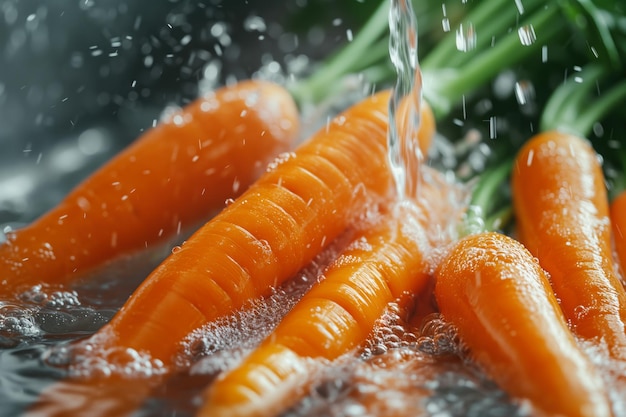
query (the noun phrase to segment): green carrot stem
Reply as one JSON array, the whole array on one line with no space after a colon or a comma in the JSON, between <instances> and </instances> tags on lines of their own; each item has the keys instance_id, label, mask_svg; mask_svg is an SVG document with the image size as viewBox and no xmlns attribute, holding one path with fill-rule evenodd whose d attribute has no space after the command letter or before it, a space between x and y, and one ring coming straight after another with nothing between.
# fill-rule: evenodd
<instances>
[{"instance_id":1,"label":"green carrot stem","mask_svg":"<svg viewBox=\"0 0 626 417\"><path fill-rule=\"evenodd\" d=\"M424 97L431 104L437 118L447 115L454 104L460 101L464 95L483 85L491 79L499 72L519 62L546 44L548 40L560 32L566 24L564 19L558 19L559 9L556 5L550 5L534 14L524 21L522 27L532 28L538 38L528 46L521 45L518 33L513 31L507 35L494 46L476 56L472 62L462 68L424 71Z\"/></svg>"},{"instance_id":2,"label":"green carrot stem","mask_svg":"<svg viewBox=\"0 0 626 417\"><path fill-rule=\"evenodd\" d=\"M498 203L498 193L505 180L510 174L512 167L512 160L508 159L503 163L501 163L495 167L484 171L480 176L471 197L470 205L480 207L485 216L490 215L493 209Z\"/></svg>"},{"instance_id":3,"label":"green carrot stem","mask_svg":"<svg viewBox=\"0 0 626 417\"><path fill-rule=\"evenodd\" d=\"M614 108L616 104L626 102L626 82L621 82L621 83L613 87L605 93L590 106L585 111L572 121L570 128L584 136L588 136L591 132L595 123L603 118Z\"/></svg>"},{"instance_id":4,"label":"green carrot stem","mask_svg":"<svg viewBox=\"0 0 626 417\"><path fill-rule=\"evenodd\" d=\"M362 71L374 65L379 64L387 64L389 60L389 42L387 38L382 38L368 48L368 52L357 62L355 64L351 69L352 72Z\"/></svg>"},{"instance_id":5,"label":"green carrot stem","mask_svg":"<svg viewBox=\"0 0 626 417\"><path fill-rule=\"evenodd\" d=\"M544 131L554 129L564 125L577 117L582 110L583 105L587 105L589 100L588 96L591 90L602 76L606 74L606 70L603 66L591 64L571 75L558 87L552 92L543 109L539 127Z\"/></svg>"},{"instance_id":6,"label":"green carrot stem","mask_svg":"<svg viewBox=\"0 0 626 417\"><path fill-rule=\"evenodd\" d=\"M590 97L594 88L598 86L599 80L609 75L609 67L594 62L572 75L552 93L545 106L541 116L540 127L542 131L558 129L566 130L586 138L591 132L595 123L602 119L619 104L626 102L626 81L622 81L607 88L598 96L594 99Z\"/></svg>"},{"instance_id":7,"label":"green carrot stem","mask_svg":"<svg viewBox=\"0 0 626 417\"><path fill-rule=\"evenodd\" d=\"M361 61L368 53L369 48L383 35L388 26L388 1L383 1L352 41L327 61L307 79L300 82L291 87L291 92L298 103L309 102L316 103L328 96L328 93L334 89L343 76L353 72L355 66L359 66Z\"/></svg>"},{"instance_id":8,"label":"green carrot stem","mask_svg":"<svg viewBox=\"0 0 626 417\"><path fill-rule=\"evenodd\" d=\"M620 146L618 150L619 161L620 165L619 167L621 174L614 178L609 191L609 197L611 201L619 195L626 190L626 146Z\"/></svg>"},{"instance_id":9,"label":"green carrot stem","mask_svg":"<svg viewBox=\"0 0 626 417\"><path fill-rule=\"evenodd\" d=\"M444 68L449 66L449 61L455 54L459 52L456 46L456 36L445 36L439 43L422 61L422 68L426 69L429 68ZM472 23L474 26L481 25L486 16L493 16L498 14L499 10L508 2L504 1L483 1L474 9L467 14L463 20L468 23Z\"/></svg>"},{"instance_id":10,"label":"green carrot stem","mask_svg":"<svg viewBox=\"0 0 626 417\"><path fill-rule=\"evenodd\" d=\"M507 205L486 218L484 221L484 226L486 231L502 230L511 223L514 215L513 209L511 205Z\"/></svg>"},{"instance_id":11,"label":"green carrot stem","mask_svg":"<svg viewBox=\"0 0 626 417\"><path fill-rule=\"evenodd\" d=\"M512 217L511 213L507 212L511 210L509 203L502 208L505 199L503 198L502 187L506 182L511 172L513 160L508 156L504 161L494 166L487 169L479 175L476 183L473 187L468 211L465 217L465 221L463 226L466 230L461 232L464 234L490 230L506 226Z\"/></svg>"},{"instance_id":12,"label":"green carrot stem","mask_svg":"<svg viewBox=\"0 0 626 417\"><path fill-rule=\"evenodd\" d=\"M425 86L425 96L434 108L437 118L448 114L451 108L466 94L481 86L501 70L521 60L537 48L540 40L551 37L564 23L552 18L556 11L550 6L545 12L532 14L528 25L533 25L542 38L530 46L521 47L515 33L508 33L493 47L484 52L475 51L469 54L455 54L455 34L448 34L427 57L424 65L426 82L429 73L438 75ZM351 42L321 65L310 77L299 81L290 86L290 90L298 103L317 103L337 89L344 76L361 71L376 76L376 80L367 79L371 82L391 81L395 75L388 62L388 2L383 0L366 23ZM478 46L482 48L491 42L491 36L504 32L517 20L518 9L505 0L482 2L468 13L467 20L486 26ZM538 7L540 0L528 0L524 5L526 12ZM448 70L445 63L450 59L454 60L455 69ZM418 8L422 3L414 0ZM434 90L429 95L429 89Z\"/></svg>"},{"instance_id":13,"label":"green carrot stem","mask_svg":"<svg viewBox=\"0 0 626 417\"><path fill-rule=\"evenodd\" d=\"M450 67L461 68L475 58L476 52L490 45L493 38L506 33L508 28L516 24L519 10L508 1L497 0L495 1L482 1L463 18L463 22L467 25L471 24L476 29L476 43L473 51L459 52L456 43L456 36L447 36L423 59L422 68L426 70ZM545 2L538 0L529 0L524 3L524 13L529 13Z\"/></svg>"},{"instance_id":14,"label":"green carrot stem","mask_svg":"<svg viewBox=\"0 0 626 417\"><path fill-rule=\"evenodd\" d=\"M394 76L395 76L395 72L392 68L390 63L385 63L374 66L371 66L361 71L365 79L369 82L373 84L384 83L388 81Z\"/></svg>"},{"instance_id":15,"label":"green carrot stem","mask_svg":"<svg viewBox=\"0 0 626 417\"><path fill-rule=\"evenodd\" d=\"M614 39L613 32L624 31L623 24L611 22L615 19L620 19L616 16L612 16L612 12L606 9L613 7L617 10L614 6L622 3L618 2L603 2L595 0L574 0L574 1L565 2L564 10L572 16L571 19L579 25L582 29L588 33L588 38L598 38L604 54L600 53L601 57L609 62L611 66L618 68L623 67L625 59Z\"/></svg>"}]
</instances>

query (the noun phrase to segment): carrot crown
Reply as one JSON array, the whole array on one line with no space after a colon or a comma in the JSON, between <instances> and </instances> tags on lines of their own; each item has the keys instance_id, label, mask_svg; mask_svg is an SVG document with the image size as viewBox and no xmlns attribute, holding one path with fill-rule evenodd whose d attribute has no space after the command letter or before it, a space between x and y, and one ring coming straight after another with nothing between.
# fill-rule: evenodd
<instances>
[{"instance_id":1,"label":"carrot crown","mask_svg":"<svg viewBox=\"0 0 626 417\"><path fill-rule=\"evenodd\" d=\"M507 0L479 1L464 13L460 27L465 33L459 34L444 28L445 34L434 46L422 61L421 67L424 73L424 96L433 108L437 119L444 117L463 99L464 95L472 93L504 69L509 68L535 53L564 30L568 22L562 18L560 5L556 2L546 3L540 0L527 0L523 6L515 7ZM389 61L389 41L388 24L389 2L383 0L365 24L349 43L325 61L307 78L292 83L289 88L300 105L311 103L315 104L341 90L347 76L359 73L369 83L391 83L395 78L396 74ZM412 4L418 19L418 36L424 29L420 13L424 7L423 2L413 0Z\"/></svg>"}]
</instances>

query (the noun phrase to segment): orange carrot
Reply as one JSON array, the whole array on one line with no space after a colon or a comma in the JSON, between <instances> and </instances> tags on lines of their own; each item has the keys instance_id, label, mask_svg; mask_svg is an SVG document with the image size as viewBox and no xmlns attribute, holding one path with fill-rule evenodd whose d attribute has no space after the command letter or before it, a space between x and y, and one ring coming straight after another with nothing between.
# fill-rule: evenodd
<instances>
[{"instance_id":1,"label":"orange carrot","mask_svg":"<svg viewBox=\"0 0 626 417\"><path fill-rule=\"evenodd\" d=\"M6 243L0 246L0 296L6 297L38 283L70 284L119 255L137 252L197 226L223 207L226 199L239 195L262 173L266 166L277 154L288 150L293 146L299 130L299 117L294 101L283 87L269 82L249 80L217 90L210 96L199 99L144 134L136 141L76 187L61 203L28 226L8 234Z\"/></svg>"},{"instance_id":2,"label":"orange carrot","mask_svg":"<svg viewBox=\"0 0 626 417\"><path fill-rule=\"evenodd\" d=\"M34 415L77 415L76 410L64 412L66 399L95 401L92 416L120 415L131 412L154 386L172 371L173 359L180 348L179 344L190 332L215 319L230 313L252 299L266 295L305 266L332 241L347 229L356 216L365 211L369 202L387 201L394 193L393 181L387 162L386 144L387 108L390 91L384 91L366 99L341 114L292 153L284 155L269 167L268 171L241 196L197 231L156 268L131 296L129 300L106 326L85 342L95 353L131 350L149 355L159 366L159 374L142 383L134 383L132 375L100 377L96 376L83 380L66 380L47 388L29 411ZM109 384L122 385L134 393L123 398L108 398L101 386Z\"/></svg>"},{"instance_id":3,"label":"orange carrot","mask_svg":"<svg viewBox=\"0 0 626 417\"><path fill-rule=\"evenodd\" d=\"M538 258L541 265L549 274L551 283L561 307L575 334L583 338L606 347L613 359L626 360L626 293L616 273L612 258L611 235L607 194L602 171L595 152L587 141L579 137L559 131L553 130L539 134L527 142L517 155L512 172L512 195L519 239Z\"/></svg>"},{"instance_id":4,"label":"orange carrot","mask_svg":"<svg viewBox=\"0 0 626 417\"><path fill-rule=\"evenodd\" d=\"M206 391L206 403L200 412L199 416L234 416L273 415L293 404L304 391L313 359L335 359L363 343L388 304L403 297L420 292L426 285L430 275L425 255L428 251L429 242L424 231L425 213L416 206L403 205L388 213L379 223L359 234L323 274L323 279L306 294L283 319L272 333L237 368L222 376Z\"/></svg>"},{"instance_id":5,"label":"orange carrot","mask_svg":"<svg viewBox=\"0 0 626 417\"><path fill-rule=\"evenodd\" d=\"M626 253L626 191L622 191L610 204L610 216L615 248L622 273L622 278L626 279Z\"/></svg>"},{"instance_id":6,"label":"orange carrot","mask_svg":"<svg viewBox=\"0 0 626 417\"><path fill-rule=\"evenodd\" d=\"M294 153L275 164L239 198L196 232L176 251L154 270L102 332L109 335L111 344L146 352L169 365L180 341L193 330L212 320L243 306L247 301L267 294L310 262L321 250L346 229L351 220L364 209L365 197L387 198L392 190L385 148L387 115L386 108L389 93L377 94L352 107L315 135Z\"/></svg>"},{"instance_id":7,"label":"orange carrot","mask_svg":"<svg viewBox=\"0 0 626 417\"><path fill-rule=\"evenodd\" d=\"M386 135L388 90L365 99L338 116L294 152L278 161L238 199L201 228L158 267L149 276L101 333L110 335L110 343L145 352L169 365L180 341L193 330L244 305L248 301L265 295L305 266L325 247L344 231L355 217L364 211L367 200L386 200L393 194L392 179L386 160Z\"/></svg>"},{"instance_id":8,"label":"orange carrot","mask_svg":"<svg viewBox=\"0 0 626 417\"><path fill-rule=\"evenodd\" d=\"M577 344L551 290L547 276L536 260L521 243L505 235L493 232L486 232L467 236L454 245L435 273L435 294L442 316L457 327L460 340L467 348L471 357L505 390L516 398L530 401L537 414L542 416L595 417L612 415L602 380L590 361Z\"/></svg>"}]
</instances>

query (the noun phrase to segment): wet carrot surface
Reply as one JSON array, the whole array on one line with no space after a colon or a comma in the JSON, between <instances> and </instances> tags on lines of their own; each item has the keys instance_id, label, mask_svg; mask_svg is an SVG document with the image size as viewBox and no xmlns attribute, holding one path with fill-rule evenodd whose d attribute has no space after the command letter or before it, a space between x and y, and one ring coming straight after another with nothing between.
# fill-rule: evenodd
<instances>
[{"instance_id":1,"label":"wet carrot surface","mask_svg":"<svg viewBox=\"0 0 626 417\"><path fill-rule=\"evenodd\" d=\"M505 235L491 232L468 236L456 243L444 259L436 273L435 293L440 311L445 320L456 326L462 344L466 346L469 356L512 396L529 401L534 414L544 416L611 416L612 412L605 387L598 371L574 339L552 291L548 277L534 258L522 244Z\"/></svg>"},{"instance_id":2,"label":"wet carrot surface","mask_svg":"<svg viewBox=\"0 0 626 417\"><path fill-rule=\"evenodd\" d=\"M321 282L308 291L260 346L256 349L235 369L219 378L207 391L206 402L198 415L205 416L244 416L261 415L267 412L276 413L288 408L305 390L311 360L333 360L364 343L388 304L395 301L405 304L412 294L418 294L426 287L429 280L427 256L430 250L424 224L428 216L421 208L404 205L391 210L378 221L356 237L323 274Z\"/></svg>"},{"instance_id":3,"label":"wet carrot surface","mask_svg":"<svg viewBox=\"0 0 626 417\"><path fill-rule=\"evenodd\" d=\"M543 268L549 273L550 281L561 307L575 334L604 346L612 358L622 361L626 360L626 293L616 273L612 252L608 199L603 175L596 153L587 141L576 136L561 132L551 131L540 134L527 142L518 155L512 171L512 187L517 236L538 259Z\"/></svg>"},{"instance_id":4,"label":"wet carrot surface","mask_svg":"<svg viewBox=\"0 0 626 417\"><path fill-rule=\"evenodd\" d=\"M154 271L131 297L129 301L102 331L110 333L113 344L148 352L168 365L179 341L192 330L211 320L241 307L246 301L264 295L300 270L334 239L341 234L370 199L388 198L391 180L385 158L385 129L387 93L381 93L365 100L349 110L299 148L294 154L286 155L238 199L200 229Z\"/></svg>"}]
</instances>

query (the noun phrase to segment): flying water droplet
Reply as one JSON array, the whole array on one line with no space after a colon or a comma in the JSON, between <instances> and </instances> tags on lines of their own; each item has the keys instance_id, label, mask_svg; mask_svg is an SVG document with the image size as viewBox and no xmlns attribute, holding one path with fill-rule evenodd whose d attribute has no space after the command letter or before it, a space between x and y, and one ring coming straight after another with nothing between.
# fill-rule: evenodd
<instances>
[{"instance_id":1,"label":"flying water droplet","mask_svg":"<svg viewBox=\"0 0 626 417\"><path fill-rule=\"evenodd\" d=\"M448 18L446 17L445 16L442 20L442 28L444 32L449 32L450 30L450 22Z\"/></svg>"},{"instance_id":2,"label":"flying water droplet","mask_svg":"<svg viewBox=\"0 0 626 417\"><path fill-rule=\"evenodd\" d=\"M460 24L457 30L456 35L456 46L459 51L464 52L468 52L476 48L477 35L474 27L471 22L464 25Z\"/></svg>"},{"instance_id":3,"label":"flying water droplet","mask_svg":"<svg viewBox=\"0 0 626 417\"><path fill-rule=\"evenodd\" d=\"M518 34L521 44L525 46L529 46L533 44L536 40L536 36L533 25L524 25L518 29Z\"/></svg>"},{"instance_id":4,"label":"flying water droplet","mask_svg":"<svg viewBox=\"0 0 626 417\"><path fill-rule=\"evenodd\" d=\"M533 102L535 97L535 92L533 84L531 82L524 80L515 83L514 89L516 98L519 104L523 106L527 105Z\"/></svg>"},{"instance_id":5,"label":"flying water droplet","mask_svg":"<svg viewBox=\"0 0 626 417\"><path fill-rule=\"evenodd\" d=\"M450 30L450 21L447 15L447 12L445 4L442 4L442 12L443 16L442 21L442 28L444 32L449 32Z\"/></svg>"}]
</instances>

